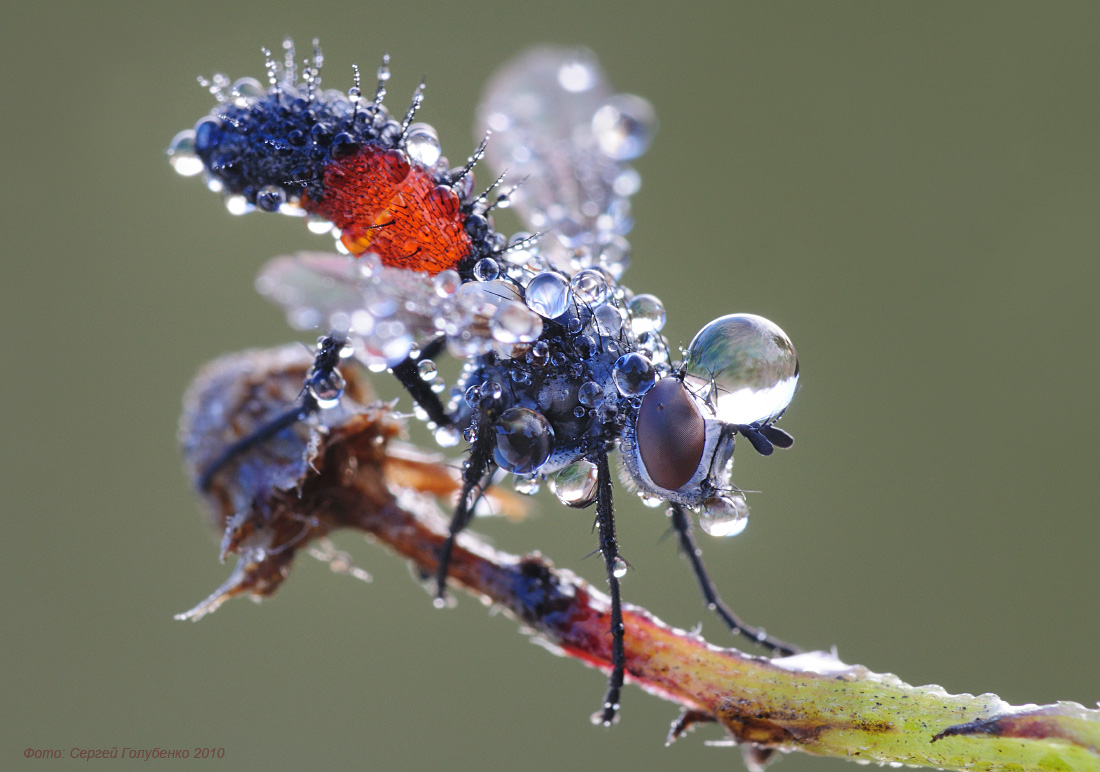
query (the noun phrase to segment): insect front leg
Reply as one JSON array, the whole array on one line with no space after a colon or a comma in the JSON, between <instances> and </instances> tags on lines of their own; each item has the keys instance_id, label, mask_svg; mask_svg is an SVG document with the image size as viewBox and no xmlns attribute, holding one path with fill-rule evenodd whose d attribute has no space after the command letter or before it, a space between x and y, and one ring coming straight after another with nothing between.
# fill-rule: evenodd
<instances>
[{"instance_id":1,"label":"insect front leg","mask_svg":"<svg viewBox=\"0 0 1100 772\"><path fill-rule=\"evenodd\" d=\"M438 426L448 426L453 422L446 413L443 403L427 382L420 376L419 367L421 362L434 358L444 349L445 338L441 336L430 341L423 347L419 356L407 358L391 370L416 404L424 410L429 420Z\"/></svg>"},{"instance_id":2,"label":"insect front leg","mask_svg":"<svg viewBox=\"0 0 1100 772\"><path fill-rule=\"evenodd\" d=\"M714 610L734 634L740 635L770 650L777 656L787 656L801 651L798 647L766 634L764 630L746 625L731 611L721 599L703 564L701 552L694 539L691 523L680 504L671 503L669 509L673 528L677 533L681 549L689 559L708 608Z\"/></svg>"},{"instance_id":3,"label":"insect front leg","mask_svg":"<svg viewBox=\"0 0 1100 772\"><path fill-rule=\"evenodd\" d=\"M596 457L591 459L597 466L596 524L599 530L599 548L604 558L611 601L611 620L610 629L612 640L611 671L602 709L593 715L593 722L610 727L617 719L621 689L624 681L625 667L624 635L619 578L626 565L619 554L615 533L612 496L612 483L606 449L602 449Z\"/></svg>"}]
</instances>

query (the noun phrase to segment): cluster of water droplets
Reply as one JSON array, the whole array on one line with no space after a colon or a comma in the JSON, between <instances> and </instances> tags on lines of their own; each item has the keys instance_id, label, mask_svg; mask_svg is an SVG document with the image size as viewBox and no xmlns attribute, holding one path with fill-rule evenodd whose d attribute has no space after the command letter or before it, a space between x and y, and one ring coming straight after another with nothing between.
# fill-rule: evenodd
<instances>
[{"instance_id":1,"label":"cluster of water droplets","mask_svg":"<svg viewBox=\"0 0 1100 772\"><path fill-rule=\"evenodd\" d=\"M511 199L523 219L534 229L552 234L543 250L545 259L564 268L576 261L580 268L602 267L618 280L629 263L630 248L624 237L633 227L629 199L640 187L640 176L625 163L645 153L658 126L653 108L641 97L614 93L594 56L587 50L543 47L532 50L497 73L488 83L478 111L477 133L494 132L485 155L495 169L507 169L510 177L524 180Z\"/></svg>"}]
</instances>

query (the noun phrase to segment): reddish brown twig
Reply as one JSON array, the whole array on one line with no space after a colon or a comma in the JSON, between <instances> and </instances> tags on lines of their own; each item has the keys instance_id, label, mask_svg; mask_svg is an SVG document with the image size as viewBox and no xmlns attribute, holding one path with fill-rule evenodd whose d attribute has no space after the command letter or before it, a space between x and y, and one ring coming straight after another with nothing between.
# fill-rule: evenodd
<instances>
[{"instance_id":1,"label":"reddish brown twig","mask_svg":"<svg viewBox=\"0 0 1100 772\"><path fill-rule=\"evenodd\" d=\"M699 721L716 721L753 751L745 757L757 765L774 749L955 769L1100 770L1100 712L1071 703L1013 708L994 696L949 695L938 687L912 687L892 676L875 674L860 666L848 666L823 651L772 660L712 646L698 636L666 626L642 608L625 607L627 674L643 689L680 704L685 710L669 737L673 740ZM404 476L403 482L436 494L454 489L454 470L392 449L402 426L386 405L365 406L369 392L355 372L345 372L349 385L345 407L320 414L312 423L293 426L229 464L216 477L207 498L215 521L224 531L223 553L239 553L238 569L216 593L182 617L197 619L236 594L269 595L285 579L296 551L338 527L366 532L412 563L424 577L433 576L446 525L430 497L396 486L395 468L413 463L418 474ZM448 572L452 582L506 610L566 654L602 669L610 668L609 604L607 598L569 571L557 569L538 554L519 557L495 551L470 534L462 534ZM230 356L209 367L191 390L181 436L193 479L229 444L293 400L310 359L298 349Z\"/></svg>"}]
</instances>

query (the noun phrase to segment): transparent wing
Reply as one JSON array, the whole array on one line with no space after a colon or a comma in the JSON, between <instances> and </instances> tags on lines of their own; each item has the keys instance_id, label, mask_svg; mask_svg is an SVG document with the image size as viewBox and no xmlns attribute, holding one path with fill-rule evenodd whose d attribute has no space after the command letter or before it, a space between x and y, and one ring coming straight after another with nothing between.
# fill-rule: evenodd
<instances>
[{"instance_id":1,"label":"transparent wing","mask_svg":"<svg viewBox=\"0 0 1100 772\"><path fill-rule=\"evenodd\" d=\"M505 281L463 283L455 271L445 271L433 277L419 272L382 266L372 254L355 259L340 255L319 253L299 253L270 260L256 279L257 292L283 308L292 327L300 329L318 328L346 333L359 359L376 370L397 365L424 343L441 335L446 337L448 349L457 357L471 357L493 350L507 358L516 352L516 347L536 338L539 331L522 327L534 323L515 286Z\"/></svg>"},{"instance_id":2,"label":"transparent wing","mask_svg":"<svg viewBox=\"0 0 1100 772\"><path fill-rule=\"evenodd\" d=\"M477 134L492 133L485 157L496 174L507 172L510 183L522 182L510 200L530 230L549 233L538 245L560 267L570 272L602 262L618 279L629 260L629 245L624 238L632 226L629 198L641 185L637 173L625 163L645 153L658 124L652 107L643 98L614 92L593 54L585 49L539 47L528 50L499 69L489 80L478 109Z\"/></svg>"}]
</instances>

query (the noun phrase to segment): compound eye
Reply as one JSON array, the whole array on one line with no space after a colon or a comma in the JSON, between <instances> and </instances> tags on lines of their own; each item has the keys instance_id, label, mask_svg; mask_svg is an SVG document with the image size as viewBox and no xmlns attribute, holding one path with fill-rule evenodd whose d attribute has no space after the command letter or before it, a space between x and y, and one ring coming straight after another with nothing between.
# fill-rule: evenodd
<instances>
[{"instance_id":1,"label":"compound eye","mask_svg":"<svg viewBox=\"0 0 1100 772\"><path fill-rule=\"evenodd\" d=\"M644 468L652 481L666 490L678 490L696 474L702 460L705 443L704 419L682 382L674 378L664 378L657 382L644 396L639 410L636 435L638 448Z\"/></svg>"}]
</instances>

